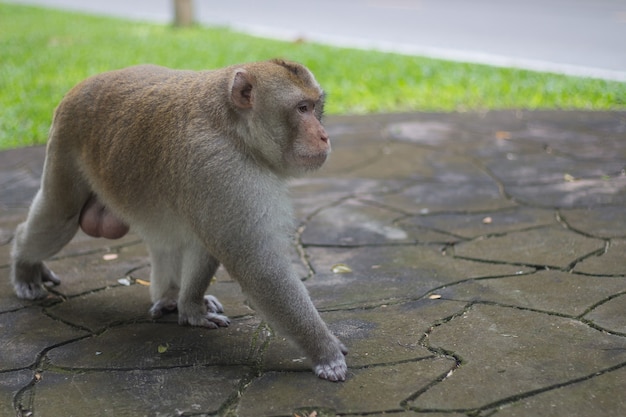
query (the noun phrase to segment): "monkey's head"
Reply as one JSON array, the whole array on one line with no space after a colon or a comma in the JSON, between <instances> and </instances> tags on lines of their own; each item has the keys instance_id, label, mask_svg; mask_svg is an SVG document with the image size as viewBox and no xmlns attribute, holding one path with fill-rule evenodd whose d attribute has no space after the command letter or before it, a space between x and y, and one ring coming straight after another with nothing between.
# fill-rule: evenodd
<instances>
[{"instance_id":1,"label":"monkey's head","mask_svg":"<svg viewBox=\"0 0 626 417\"><path fill-rule=\"evenodd\" d=\"M321 123L325 95L311 72L301 64L279 60L271 60L234 67L230 87L230 100L240 120L236 125L238 134L247 150L256 159L280 176L292 176L317 169L324 163L331 150L329 138Z\"/></svg>"}]
</instances>

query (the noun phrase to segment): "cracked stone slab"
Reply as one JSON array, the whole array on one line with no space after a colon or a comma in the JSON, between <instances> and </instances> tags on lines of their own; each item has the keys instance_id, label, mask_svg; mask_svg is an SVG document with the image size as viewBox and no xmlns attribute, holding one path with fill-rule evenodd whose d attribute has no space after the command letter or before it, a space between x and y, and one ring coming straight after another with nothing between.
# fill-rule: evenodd
<instances>
[{"instance_id":1,"label":"cracked stone slab","mask_svg":"<svg viewBox=\"0 0 626 417\"><path fill-rule=\"evenodd\" d=\"M253 365L255 357L254 335L259 325L258 319L240 319L232 321L228 328L211 329L183 326L173 323L140 323L115 327L98 335L52 349L48 353L49 362L55 366L72 369L145 369L202 365Z\"/></svg>"},{"instance_id":2,"label":"cracked stone slab","mask_svg":"<svg viewBox=\"0 0 626 417\"><path fill-rule=\"evenodd\" d=\"M361 202L357 200L347 200L338 205L321 210L312 217L301 236L302 245L359 245L393 243L406 243L414 241L404 229L393 223L401 214L390 210ZM427 234L429 238L444 241L446 237L434 232Z\"/></svg>"},{"instance_id":3,"label":"cracked stone slab","mask_svg":"<svg viewBox=\"0 0 626 417\"><path fill-rule=\"evenodd\" d=\"M585 161L575 157L569 157L561 155L557 155L551 152L524 154L510 152L487 162L487 166L499 180L508 185L519 185L562 184L568 182L567 178L600 178L604 176L613 176L624 168L624 161L608 161L600 164L595 160Z\"/></svg>"},{"instance_id":4,"label":"cracked stone slab","mask_svg":"<svg viewBox=\"0 0 626 417\"><path fill-rule=\"evenodd\" d=\"M242 395L237 411L238 416L243 417L265 415L293 415L298 409L309 408L320 408L329 413L353 413L395 411L402 411L401 403L414 393L424 388L433 381L450 371L455 365L454 360L443 358L431 358L421 360L361 369L350 369L347 381L338 385L318 379L312 379L308 372L293 372L289 373L269 372L254 380Z\"/></svg>"},{"instance_id":5,"label":"cracked stone slab","mask_svg":"<svg viewBox=\"0 0 626 417\"><path fill-rule=\"evenodd\" d=\"M47 312L53 317L58 318L67 323L88 329L92 332L100 332L115 324L149 319L150 298L147 287L136 284L129 286L121 285L67 300L47 308Z\"/></svg>"},{"instance_id":6,"label":"cracked stone slab","mask_svg":"<svg viewBox=\"0 0 626 417\"><path fill-rule=\"evenodd\" d=\"M415 245L417 246L386 246L380 247L370 246L355 248L305 248L316 276L304 282L318 308L357 306L377 304L390 300L402 300L422 297L433 289L468 279L481 277L514 275L532 270L518 266L496 265L453 258L445 255L437 248ZM337 274L330 272L334 264L344 263L351 268L353 272L342 274Z\"/></svg>"},{"instance_id":7,"label":"cracked stone slab","mask_svg":"<svg viewBox=\"0 0 626 417\"><path fill-rule=\"evenodd\" d=\"M533 227L557 224L554 211L550 210L521 207L514 207L506 209L472 214L465 213L451 214L447 213L419 215L400 220L397 225L408 231L410 235L418 237L424 228L446 232L450 235L447 239L452 240L451 236L457 236L461 238L470 239L482 236L497 235L527 229Z\"/></svg>"},{"instance_id":8,"label":"cracked stone slab","mask_svg":"<svg viewBox=\"0 0 626 417\"><path fill-rule=\"evenodd\" d=\"M16 413L13 406L13 400L16 394L24 387L32 381L33 377L33 371L29 370L20 370L22 371L4 372L0 372L0 415L5 416L16 416Z\"/></svg>"},{"instance_id":9,"label":"cracked stone slab","mask_svg":"<svg viewBox=\"0 0 626 417\"><path fill-rule=\"evenodd\" d=\"M462 310L467 303L461 302L428 299L396 305L384 305L376 308L326 312L322 313L322 317L334 334L345 344L349 351L346 358L349 369L403 362L433 357L433 353L419 344L419 341L432 324L441 319L452 315ZM272 339L263 359L263 370L268 371L283 371L310 370L311 362L298 350L290 346L288 342L279 336Z\"/></svg>"},{"instance_id":10,"label":"cracked stone slab","mask_svg":"<svg viewBox=\"0 0 626 417\"><path fill-rule=\"evenodd\" d=\"M0 314L0 354L0 371L10 370L27 367L35 363L38 356L43 350L49 347L86 336L87 332L76 329L48 317L35 308L27 308L16 311Z\"/></svg>"},{"instance_id":11,"label":"cracked stone slab","mask_svg":"<svg viewBox=\"0 0 626 417\"><path fill-rule=\"evenodd\" d=\"M438 291L444 298L449 299L469 301L486 301L572 316L578 316L583 314L594 305L618 293L626 292L626 278L610 278L578 275L554 270L547 270L529 274L525 274L513 277L474 280L452 285ZM626 318L626 307L623 312Z\"/></svg>"},{"instance_id":12,"label":"cracked stone slab","mask_svg":"<svg viewBox=\"0 0 626 417\"><path fill-rule=\"evenodd\" d=\"M420 182L401 191L389 193L379 197L368 197L368 199L382 203L388 207L410 214L426 214L435 212L456 211L461 208L465 211L484 211L497 210L515 206L513 201L502 196L498 185L494 182L459 182L451 184L444 182Z\"/></svg>"},{"instance_id":13,"label":"cracked stone slab","mask_svg":"<svg viewBox=\"0 0 626 417\"><path fill-rule=\"evenodd\" d=\"M224 403L236 394L239 382L246 373L244 369L237 367L214 367L195 366L184 368L147 370L115 371L61 374L47 371L42 374L42 379L37 383L34 407L37 417L59 417L58 410L65 410L64 416L98 417L105 416L169 416L205 413L216 413Z\"/></svg>"},{"instance_id":14,"label":"cracked stone slab","mask_svg":"<svg viewBox=\"0 0 626 417\"><path fill-rule=\"evenodd\" d=\"M418 148L410 144L388 142L380 143L375 146L378 148L378 154L367 163L356 167L343 175L353 178L361 178L374 179L382 181L394 180L419 179L423 180L433 176L435 168L432 163L436 151L430 149ZM361 146L357 149L350 150L351 153L361 154Z\"/></svg>"},{"instance_id":15,"label":"cracked stone slab","mask_svg":"<svg viewBox=\"0 0 626 417\"><path fill-rule=\"evenodd\" d=\"M626 238L626 211L623 206L607 206L601 207L575 209L565 209L560 211L560 215L571 228L592 236L603 238Z\"/></svg>"},{"instance_id":16,"label":"cracked stone slab","mask_svg":"<svg viewBox=\"0 0 626 417\"><path fill-rule=\"evenodd\" d=\"M576 320L524 310L487 305L476 305L468 311L448 322L434 328L428 339L430 346L452 352L460 357L462 364L451 375L410 402L411 406L425 409L458 411L485 408L500 401L511 400L519 396L586 377L626 361L626 339L596 330Z\"/></svg>"},{"instance_id":17,"label":"cracked stone slab","mask_svg":"<svg viewBox=\"0 0 626 417\"><path fill-rule=\"evenodd\" d=\"M620 294L619 296L615 297L596 307L584 317L599 326L610 331L622 334L626 336L626 294Z\"/></svg>"},{"instance_id":18,"label":"cracked stone slab","mask_svg":"<svg viewBox=\"0 0 626 417\"><path fill-rule=\"evenodd\" d=\"M14 311L21 308L30 306L34 303L31 301L19 299L15 293L9 278L9 267L4 268L0 268L0 313Z\"/></svg>"},{"instance_id":19,"label":"cracked stone slab","mask_svg":"<svg viewBox=\"0 0 626 417\"><path fill-rule=\"evenodd\" d=\"M51 288L56 292L67 297L105 288L118 285L118 279L123 278L132 271L146 265L147 261L146 249L142 243L120 248L114 253L117 257L109 260L104 256L112 253L103 252L91 253L80 256L57 259L46 262L50 269L54 271L61 280L61 284Z\"/></svg>"},{"instance_id":20,"label":"cracked stone slab","mask_svg":"<svg viewBox=\"0 0 626 417\"><path fill-rule=\"evenodd\" d=\"M52 259L88 254L92 252L106 252L119 253L125 251L132 251L137 254L147 256L147 251L139 236L131 232L119 239L112 240L103 238L94 238L87 235L79 229L73 239L58 253Z\"/></svg>"},{"instance_id":21,"label":"cracked stone slab","mask_svg":"<svg viewBox=\"0 0 626 417\"><path fill-rule=\"evenodd\" d=\"M554 268L566 268L571 264L585 256L604 249L604 241L586 237L558 226L552 226L529 230L509 233L503 236L497 236L461 243L455 246L454 251L456 256L472 259L517 264L541 266L546 266Z\"/></svg>"},{"instance_id":22,"label":"cracked stone slab","mask_svg":"<svg viewBox=\"0 0 626 417\"><path fill-rule=\"evenodd\" d=\"M367 179L348 179L340 177L327 178L311 177L291 179L289 190L292 197L295 212L298 219L303 219L308 217L323 208L334 205L344 199L357 195L380 192L384 193L391 189L395 190L407 184L401 181L389 182L382 184L378 181Z\"/></svg>"},{"instance_id":23,"label":"cracked stone slab","mask_svg":"<svg viewBox=\"0 0 626 417\"><path fill-rule=\"evenodd\" d=\"M588 274L605 275L626 276L626 239L612 239L609 243L607 251L597 256L587 258L577 264L574 269L577 272Z\"/></svg>"},{"instance_id":24,"label":"cracked stone slab","mask_svg":"<svg viewBox=\"0 0 626 417\"><path fill-rule=\"evenodd\" d=\"M540 417L552 417L556 414L566 416L579 416L612 417L626 415L626 401L615 401L623 397L626 390L626 366L619 369L609 372L572 384L558 388L523 399L513 404L501 408L497 413L497 417L523 417L527 416Z\"/></svg>"},{"instance_id":25,"label":"cracked stone slab","mask_svg":"<svg viewBox=\"0 0 626 417\"><path fill-rule=\"evenodd\" d=\"M544 184L518 185L505 185L506 192L513 198L528 205L556 208L581 208L600 205L626 205L626 176L604 179L584 179Z\"/></svg>"}]
</instances>

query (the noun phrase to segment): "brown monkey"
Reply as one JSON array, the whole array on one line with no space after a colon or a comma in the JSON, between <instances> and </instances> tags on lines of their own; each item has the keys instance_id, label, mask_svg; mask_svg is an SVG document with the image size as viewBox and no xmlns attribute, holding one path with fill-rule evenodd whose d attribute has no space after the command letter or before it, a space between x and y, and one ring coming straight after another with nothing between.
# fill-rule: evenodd
<instances>
[{"instance_id":1,"label":"brown monkey","mask_svg":"<svg viewBox=\"0 0 626 417\"><path fill-rule=\"evenodd\" d=\"M17 228L13 246L11 278L18 296L31 300L47 295L43 281L59 282L58 278L42 263L69 242L80 225L89 235L113 238L124 236L129 226L145 240L151 256L151 315L158 318L164 310L178 309L179 323L213 328L230 324L216 298L203 295L220 262L240 285L255 308L278 330L287 333L312 359L316 375L336 382L346 379L345 346L326 328L285 253L289 250L293 221L284 179L321 167L330 152L330 141L320 122L324 103L324 93L310 71L300 64L276 60L200 72L178 71L150 65L139 66L101 74L88 79L72 89L57 107L50 133L41 187L31 206L27 220Z\"/></svg>"}]
</instances>

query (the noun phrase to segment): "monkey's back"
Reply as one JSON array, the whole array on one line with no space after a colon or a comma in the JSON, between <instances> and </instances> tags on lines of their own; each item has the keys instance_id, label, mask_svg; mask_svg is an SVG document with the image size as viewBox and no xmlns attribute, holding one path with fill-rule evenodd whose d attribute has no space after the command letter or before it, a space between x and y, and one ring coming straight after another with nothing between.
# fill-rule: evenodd
<instances>
[{"instance_id":1,"label":"monkey's back","mask_svg":"<svg viewBox=\"0 0 626 417\"><path fill-rule=\"evenodd\" d=\"M241 161L248 158L224 133L228 110L222 103L227 102L228 81L226 75L230 69L198 72L174 70L152 65L143 65L96 75L77 85L64 98L56 110L48 146L48 159L59 159L76 166L102 201L128 223L138 227L150 223L145 229L154 229L153 224L160 224L164 233L187 233L179 230L167 230L168 218L187 216L190 227L212 233L211 223L225 223L237 218L269 215L270 210L263 207L261 203L285 199L283 186L276 187L277 179L254 165ZM290 219L290 207L285 203L285 214L276 218Z\"/></svg>"}]
</instances>

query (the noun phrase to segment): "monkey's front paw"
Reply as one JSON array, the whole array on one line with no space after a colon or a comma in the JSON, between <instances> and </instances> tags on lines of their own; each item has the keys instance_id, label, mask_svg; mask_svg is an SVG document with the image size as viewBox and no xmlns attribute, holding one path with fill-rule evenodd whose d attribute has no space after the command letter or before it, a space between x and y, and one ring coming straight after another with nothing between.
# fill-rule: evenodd
<instances>
[{"instance_id":1,"label":"monkey's front paw","mask_svg":"<svg viewBox=\"0 0 626 417\"><path fill-rule=\"evenodd\" d=\"M162 317L164 313L169 313L175 311L177 307L177 301L172 299L162 299L155 302L150 308L149 313L152 319L156 319Z\"/></svg>"},{"instance_id":2,"label":"monkey's front paw","mask_svg":"<svg viewBox=\"0 0 626 417\"><path fill-rule=\"evenodd\" d=\"M223 306L215 296L209 295L205 295L204 298L205 304L209 313L222 313L225 311L224 310Z\"/></svg>"},{"instance_id":3,"label":"monkey's front paw","mask_svg":"<svg viewBox=\"0 0 626 417\"><path fill-rule=\"evenodd\" d=\"M314 366L314 373L320 378L335 382L345 381L347 372L347 366L344 357L334 360L324 364L318 364Z\"/></svg>"}]
</instances>

